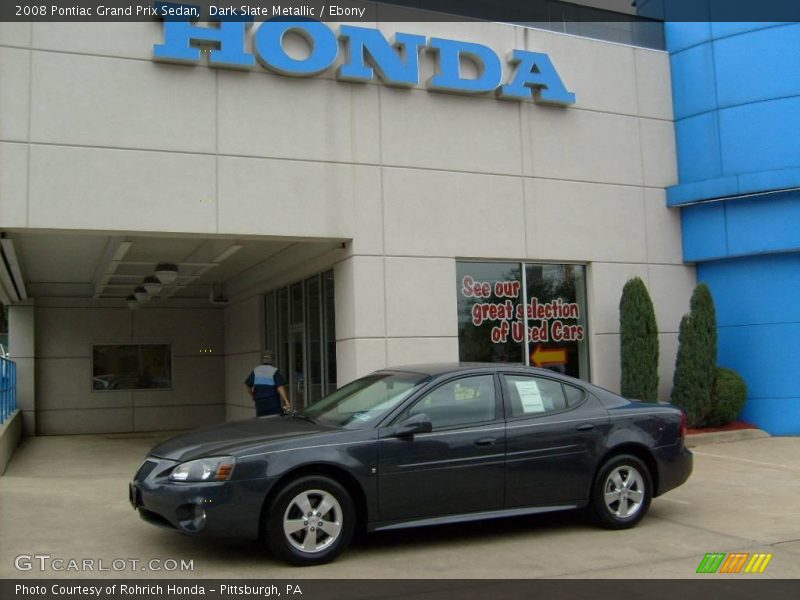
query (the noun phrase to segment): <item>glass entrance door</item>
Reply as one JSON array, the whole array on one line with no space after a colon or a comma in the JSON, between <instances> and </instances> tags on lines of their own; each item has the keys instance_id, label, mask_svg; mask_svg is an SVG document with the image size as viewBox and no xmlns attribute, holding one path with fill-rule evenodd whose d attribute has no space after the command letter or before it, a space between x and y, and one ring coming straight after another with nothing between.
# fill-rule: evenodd
<instances>
[{"instance_id":1,"label":"glass entrance door","mask_svg":"<svg viewBox=\"0 0 800 600\"><path fill-rule=\"evenodd\" d=\"M305 380L305 358L304 335L303 326L298 327L292 327L289 334L289 372L287 376L289 379L289 394L292 404L293 410L300 410L306 407Z\"/></svg>"},{"instance_id":2,"label":"glass entrance door","mask_svg":"<svg viewBox=\"0 0 800 600\"><path fill-rule=\"evenodd\" d=\"M265 298L265 327L264 348L276 352L276 365L284 376L288 395L295 410L300 410L336 390L336 355L334 289L333 271L327 271L267 294Z\"/></svg>"}]
</instances>

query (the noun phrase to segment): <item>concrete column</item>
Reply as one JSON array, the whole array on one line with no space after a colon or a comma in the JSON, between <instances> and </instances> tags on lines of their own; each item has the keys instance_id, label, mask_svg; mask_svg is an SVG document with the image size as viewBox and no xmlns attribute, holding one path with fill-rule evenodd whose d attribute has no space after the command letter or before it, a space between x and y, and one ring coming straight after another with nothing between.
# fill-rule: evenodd
<instances>
[{"instance_id":1,"label":"concrete column","mask_svg":"<svg viewBox=\"0 0 800 600\"><path fill-rule=\"evenodd\" d=\"M36 414L35 391L35 330L34 303L33 299L9 306L9 356L17 364L17 402L23 418L23 434L28 436L36 434L35 418Z\"/></svg>"},{"instance_id":2,"label":"concrete column","mask_svg":"<svg viewBox=\"0 0 800 600\"><path fill-rule=\"evenodd\" d=\"M385 279L385 258L378 256L352 256L336 265L334 270L337 354L337 381L339 387L363 375L387 366Z\"/></svg>"},{"instance_id":3,"label":"concrete column","mask_svg":"<svg viewBox=\"0 0 800 600\"><path fill-rule=\"evenodd\" d=\"M251 370L260 363L264 335L263 318L263 305L262 296L255 296L224 308L224 344L225 366L225 420L237 420L255 416L255 408L252 399L247 392L244 382Z\"/></svg>"}]
</instances>

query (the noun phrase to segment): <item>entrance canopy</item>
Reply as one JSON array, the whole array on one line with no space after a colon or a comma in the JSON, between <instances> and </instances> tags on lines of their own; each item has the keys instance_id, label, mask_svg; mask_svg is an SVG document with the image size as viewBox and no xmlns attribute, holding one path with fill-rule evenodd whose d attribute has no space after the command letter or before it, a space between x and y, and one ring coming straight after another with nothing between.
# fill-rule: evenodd
<instances>
[{"instance_id":1,"label":"entrance canopy","mask_svg":"<svg viewBox=\"0 0 800 600\"><path fill-rule=\"evenodd\" d=\"M9 276L3 279L4 293L8 292L7 304L26 298L79 298L106 306L118 304L122 306L132 297L165 306L190 303L216 305L234 297L261 292L300 278L308 271L318 271L315 265L331 266L344 242L330 240L310 241L270 238L247 238L126 235L73 232L26 231L7 231L3 241ZM160 281L157 268L162 268ZM142 292L146 285L147 298Z\"/></svg>"}]
</instances>

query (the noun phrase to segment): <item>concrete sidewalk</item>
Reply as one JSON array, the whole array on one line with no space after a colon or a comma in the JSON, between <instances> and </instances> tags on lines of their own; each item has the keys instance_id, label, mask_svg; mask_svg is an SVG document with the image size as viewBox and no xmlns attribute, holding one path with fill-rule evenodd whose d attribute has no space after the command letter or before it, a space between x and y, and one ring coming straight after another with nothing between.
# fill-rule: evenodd
<instances>
[{"instance_id":1,"label":"concrete sidewalk","mask_svg":"<svg viewBox=\"0 0 800 600\"><path fill-rule=\"evenodd\" d=\"M695 449L695 472L687 484L654 501L648 516L633 530L613 532L595 528L573 513L567 513L374 534L361 539L333 564L299 570L278 562L256 544L221 544L164 531L142 522L127 502L127 483L149 448L164 434L44 437L26 438L0 481L0 578L73 577L316 578L532 578L537 577L598 578L660 578L719 577L723 575L695 575L695 570L706 552L766 552L774 555L765 573L752 578L800 578L800 438L769 438L703 446ZM110 569L114 558L126 561L124 570L99 572L17 571L14 558L21 554L80 560L92 559ZM142 565L152 559L192 560L193 571L142 571ZM131 570L130 559L141 561Z\"/></svg>"}]
</instances>

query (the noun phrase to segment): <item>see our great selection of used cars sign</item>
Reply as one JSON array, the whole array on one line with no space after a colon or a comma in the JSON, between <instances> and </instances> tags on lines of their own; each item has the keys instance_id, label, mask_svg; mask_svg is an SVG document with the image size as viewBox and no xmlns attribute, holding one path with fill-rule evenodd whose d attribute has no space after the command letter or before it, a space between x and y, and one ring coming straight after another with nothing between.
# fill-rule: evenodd
<instances>
[{"instance_id":1,"label":"see our great selection of used cars sign","mask_svg":"<svg viewBox=\"0 0 800 600\"><path fill-rule=\"evenodd\" d=\"M223 20L203 25L187 20L168 19L163 22L164 42L153 46L154 60L186 64L200 63L203 48L209 51L208 64L213 67L249 69L259 63L266 69L285 76L308 77L318 75L333 66L339 56L341 41L345 59L335 72L338 80L352 82L369 82L379 78L386 86L413 87L420 83L420 54L422 49L433 57L436 74L426 82L427 90L472 95L495 94L498 99L568 106L575 103L575 94L568 91L547 54L515 49L506 57L512 74L503 82L503 65L500 57L490 48L481 44L398 32L388 40L378 29L342 24L336 32L324 23L308 19L298 20L273 19L262 22L252 35L251 50L248 49L248 29L253 25L250 17L234 16L232 20ZM284 38L289 33L305 38L310 51L305 58L295 58L285 49ZM460 67L464 60L475 64L476 76L464 76Z\"/></svg>"}]
</instances>

